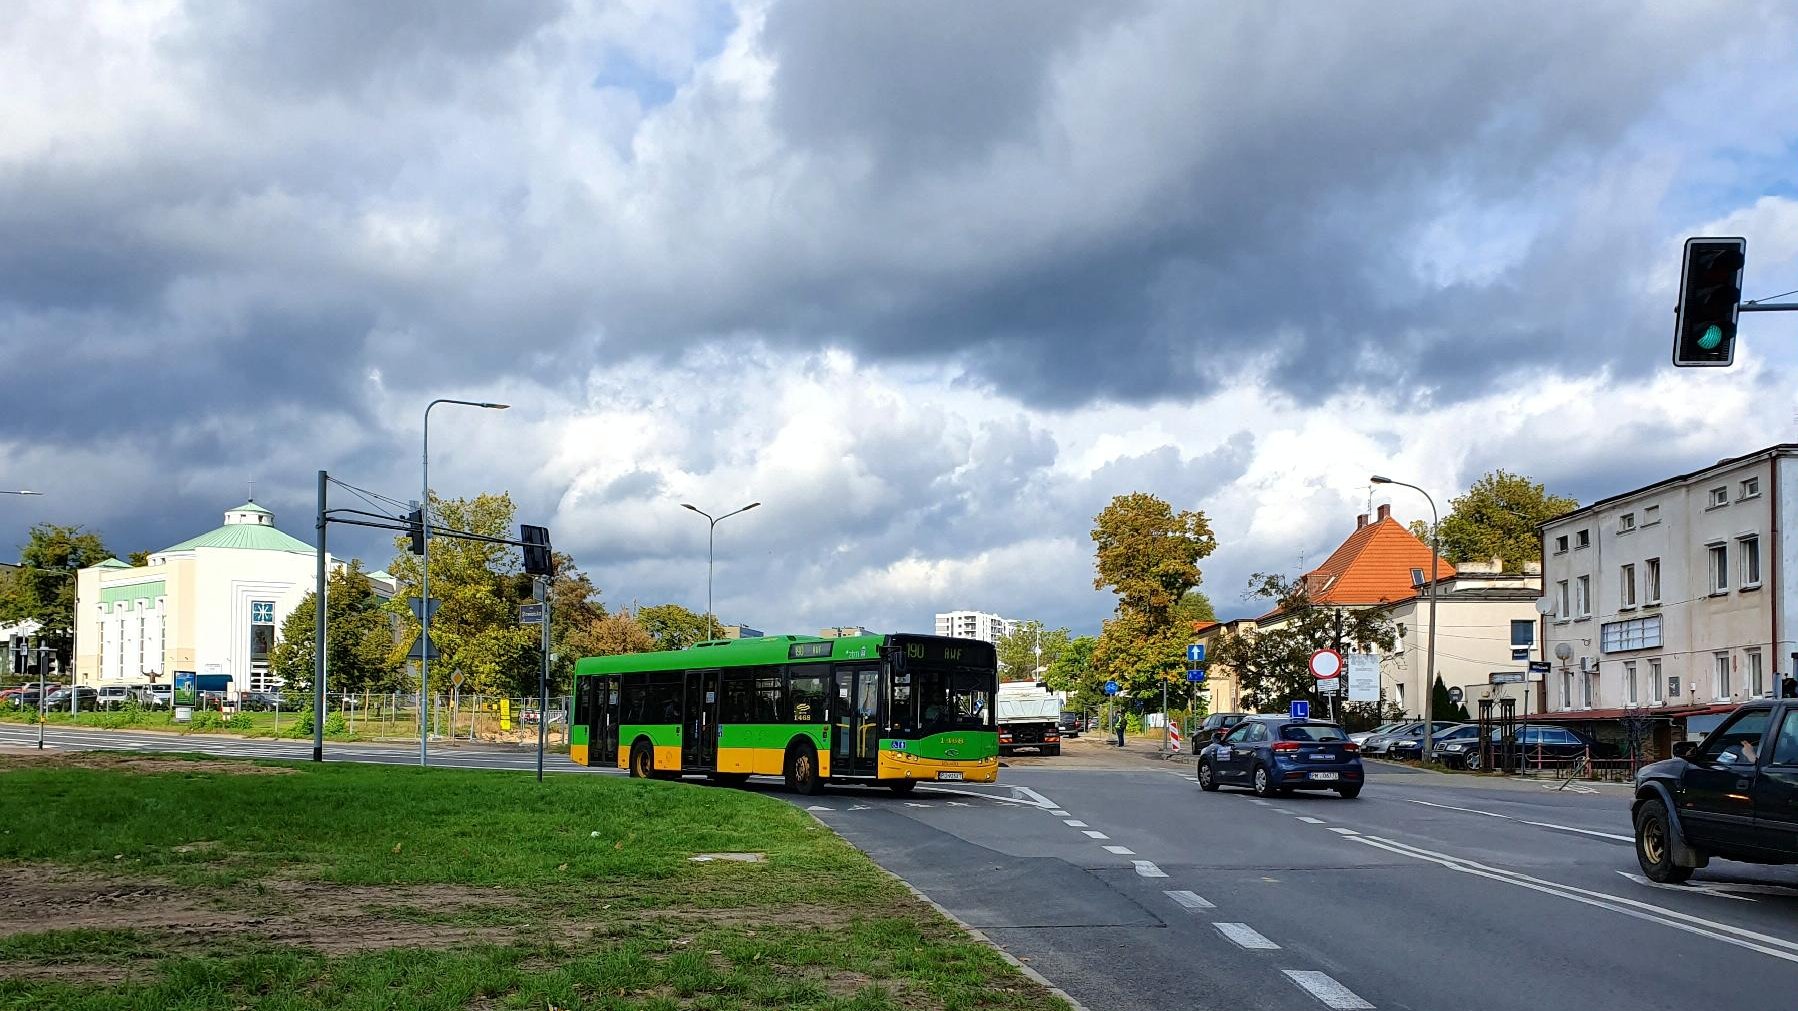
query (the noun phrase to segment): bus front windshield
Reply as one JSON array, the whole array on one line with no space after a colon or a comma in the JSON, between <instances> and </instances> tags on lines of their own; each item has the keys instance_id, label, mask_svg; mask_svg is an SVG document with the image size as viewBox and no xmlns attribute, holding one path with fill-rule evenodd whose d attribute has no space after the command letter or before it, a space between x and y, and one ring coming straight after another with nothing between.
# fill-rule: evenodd
<instances>
[{"instance_id":1,"label":"bus front windshield","mask_svg":"<svg viewBox=\"0 0 1798 1011\"><path fill-rule=\"evenodd\" d=\"M992 677L967 671L914 669L917 728L925 734L956 730L984 730L993 728Z\"/></svg>"}]
</instances>

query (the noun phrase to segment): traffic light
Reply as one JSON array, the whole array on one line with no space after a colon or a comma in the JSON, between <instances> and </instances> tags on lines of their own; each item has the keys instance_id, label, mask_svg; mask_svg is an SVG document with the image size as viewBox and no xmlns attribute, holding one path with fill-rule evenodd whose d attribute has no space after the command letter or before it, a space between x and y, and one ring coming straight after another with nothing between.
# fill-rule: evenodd
<instances>
[{"instance_id":1,"label":"traffic light","mask_svg":"<svg viewBox=\"0 0 1798 1011\"><path fill-rule=\"evenodd\" d=\"M553 575L549 532L546 527L526 525L520 525L521 539L524 543L523 552L525 574L535 576L548 576Z\"/></svg>"},{"instance_id":2,"label":"traffic light","mask_svg":"<svg viewBox=\"0 0 1798 1011\"><path fill-rule=\"evenodd\" d=\"M11 666L11 672L15 675L22 675L26 673L27 669L28 646L29 640L22 637L16 637L10 640Z\"/></svg>"},{"instance_id":3,"label":"traffic light","mask_svg":"<svg viewBox=\"0 0 1798 1011\"><path fill-rule=\"evenodd\" d=\"M411 553L421 555L425 554L425 537L423 527L423 517L422 510L416 509L407 515L409 549Z\"/></svg>"},{"instance_id":4,"label":"traffic light","mask_svg":"<svg viewBox=\"0 0 1798 1011\"><path fill-rule=\"evenodd\" d=\"M1726 367L1733 364L1746 244L1745 237L1727 238L1688 238L1685 243L1679 302L1676 308L1676 336L1672 361L1678 367Z\"/></svg>"}]
</instances>

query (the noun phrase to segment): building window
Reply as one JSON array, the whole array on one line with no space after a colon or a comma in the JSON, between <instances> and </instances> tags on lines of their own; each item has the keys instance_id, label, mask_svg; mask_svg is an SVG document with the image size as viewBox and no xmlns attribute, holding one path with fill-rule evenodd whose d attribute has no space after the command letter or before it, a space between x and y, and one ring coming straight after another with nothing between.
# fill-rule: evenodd
<instances>
[{"instance_id":1,"label":"building window","mask_svg":"<svg viewBox=\"0 0 1798 1011\"><path fill-rule=\"evenodd\" d=\"M1575 547L1581 549L1589 547L1590 543L1590 531L1586 529L1576 530L1575 539Z\"/></svg>"},{"instance_id":2,"label":"building window","mask_svg":"<svg viewBox=\"0 0 1798 1011\"><path fill-rule=\"evenodd\" d=\"M276 687L269 673L270 661L275 635L274 603L270 601L252 601L249 634L250 669L249 678L251 690L270 690Z\"/></svg>"},{"instance_id":3,"label":"building window","mask_svg":"<svg viewBox=\"0 0 1798 1011\"><path fill-rule=\"evenodd\" d=\"M1635 513L1625 513L1620 515L1618 523L1618 533L1625 533L1633 531L1636 525Z\"/></svg>"},{"instance_id":4,"label":"building window","mask_svg":"<svg viewBox=\"0 0 1798 1011\"><path fill-rule=\"evenodd\" d=\"M1729 578L1727 546L1722 544L1713 544L1708 547L1710 590L1712 595L1727 593L1729 586Z\"/></svg>"},{"instance_id":5,"label":"building window","mask_svg":"<svg viewBox=\"0 0 1798 1011\"><path fill-rule=\"evenodd\" d=\"M1634 608L1637 603L1637 591L1635 565L1627 564L1620 567L1620 607L1625 608Z\"/></svg>"},{"instance_id":6,"label":"building window","mask_svg":"<svg viewBox=\"0 0 1798 1011\"><path fill-rule=\"evenodd\" d=\"M1556 615L1559 620L1566 621L1570 618L1569 599L1569 583L1565 579L1556 583Z\"/></svg>"},{"instance_id":7,"label":"building window","mask_svg":"<svg viewBox=\"0 0 1798 1011\"><path fill-rule=\"evenodd\" d=\"M1756 649L1746 651L1748 674L1748 686L1749 694L1754 697L1761 697L1767 695L1761 650Z\"/></svg>"},{"instance_id":8,"label":"building window","mask_svg":"<svg viewBox=\"0 0 1798 1011\"><path fill-rule=\"evenodd\" d=\"M1582 618L1589 618L1592 612L1591 607L1590 576L1578 576L1575 582L1575 594L1576 616Z\"/></svg>"},{"instance_id":9,"label":"building window","mask_svg":"<svg viewBox=\"0 0 1798 1011\"><path fill-rule=\"evenodd\" d=\"M1657 613L1645 617L1606 623L1601 626L1600 645L1601 652L1608 653L1660 647L1663 645L1662 627L1663 617Z\"/></svg>"},{"instance_id":10,"label":"building window","mask_svg":"<svg viewBox=\"0 0 1798 1011\"><path fill-rule=\"evenodd\" d=\"M1713 654L1715 698L1720 701L1728 701L1731 697L1731 657L1726 651Z\"/></svg>"},{"instance_id":11,"label":"building window","mask_svg":"<svg viewBox=\"0 0 1798 1011\"><path fill-rule=\"evenodd\" d=\"M1568 551L1568 537L1564 535L1556 537L1555 544L1555 553L1564 553Z\"/></svg>"},{"instance_id":12,"label":"building window","mask_svg":"<svg viewBox=\"0 0 1798 1011\"><path fill-rule=\"evenodd\" d=\"M1644 574L1643 597L1645 603L1649 605L1658 605L1661 601L1661 567L1659 558L1650 558L1644 562Z\"/></svg>"},{"instance_id":13,"label":"building window","mask_svg":"<svg viewBox=\"0 0 1798 1011\"><path fill-rule=\"evenodd\" d=\"M1527 619L1513 619L1510 623L1510 644L1515 647L1527 647L1534 645L1535 621Z\"/></svg>"},{"instance_id":14,"label":"building window","mask_svg":"<svg viewBox=\"0 0 1798 1011\"><path fill-rule=\"evenodd\" d=\"M1648 662L1648 677L1651 699L1656 702L1664 701L1664 685L1661 675L1661 660L1651 658Z\"/></svg>"},{"instance_id":15,"label":"building window","mask_svg":"<svg viewBox=\"0 0 1798 1011\"><path fill-rule=\"evenodd\" d=\"M1582 696L1582 708L1587 709L1593 708L1598 675L1596 671L1581 676Z\"/></svg>"},{"instance_id":16,"label":"building window","mask_svg":"<svg viewBox=\"0 0 1798 1011\"><path fill-rule=\"evenodd\" d=\"M137 658L138 672L145 671L146 648L147 618L140 607L137 619L137 636L138 654Z\"/></svg>"},{"instance_id":17,"label":"building window","mask_svg":"<svg viewBox=\"0 0 1798 1011\"><path fill-rule=\"evenodd\" d=\"M1623 666L1626 691L1626 701L1628 705L1633 706L1639 704L1638 691L1638 685L1637 666L1635 662L1625 662Z\"/></svg>"},{"instance_id":18,"label":"building window","mask_svg":"<svg viewBox=\"0 0 1798 1011\"><path fill-rule=\"evenodd\" d=\"M1760 497L1760 484L1758 476L1742 480L1739 487L1738 500Z\"/></svg>"},{"instance_id":19,"label":"building window","mask_svg":"<svg viewBox=\"0 0 1798 1011\"><path fill-rule=\"evenodd\" d=\"M1642 526L1654 525L1659 522L1659 505L1651 505L1643 508L1642 513Z\"/></svg>"},{"instance_id":20,"label":"building window","mask_svg":"<svg viewBox=\"0 0 1798 1011\"><path fill-rule=\"evenodd\" d=\"M1761 583L1761 568L1758 535L1738 538L1738 548L1741 570L1741 587L1747 589L1759 587Z\"/></svg>"},{"instance_id":21,"label":"building window","mask_svg":"<svg viewBox=\"0 0 1798 1011\"><path fill-rule=\"evenodd\" d=\"M1708 505L1709 508L1715 508L1725 506L1729 503L1729 496L1727 487L1717 487L1710 490L1709 494Z\"/></svg>"},{"instance_id":22,"label":"building window","mask_svg":"<svg viewBox=\"0 0 1798 1011\"><path fill-rule=\"evenodd\" d=\"M1564 670L1562 674L1561 685L1561 709L1572 709L1572 672Z\"/></svg>"}]
</instances>

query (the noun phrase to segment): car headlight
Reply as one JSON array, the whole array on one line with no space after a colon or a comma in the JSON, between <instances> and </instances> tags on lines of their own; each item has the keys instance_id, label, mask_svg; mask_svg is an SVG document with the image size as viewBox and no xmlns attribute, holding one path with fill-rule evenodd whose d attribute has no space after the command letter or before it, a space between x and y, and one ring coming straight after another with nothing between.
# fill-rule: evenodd
<instances>
[{"instance_id":1,"label":"car headlight","mask_svg":"<svg viewBox=\"0 0 1798 1011\"><path fill-rule=\"evenodd\" d=\"M1460 751L1465 749L1466 745L1459 743L1452 743L1444 745L1444 750L1451 751Z\"/></svg>"}]
</instances>

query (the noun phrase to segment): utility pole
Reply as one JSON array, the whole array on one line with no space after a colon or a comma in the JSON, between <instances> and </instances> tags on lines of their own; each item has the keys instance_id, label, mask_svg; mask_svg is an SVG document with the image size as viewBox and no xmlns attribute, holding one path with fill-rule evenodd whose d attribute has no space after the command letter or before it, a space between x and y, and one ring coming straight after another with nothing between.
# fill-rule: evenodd
<instances>
[{"instance_id":1,"label":"utility pole","mask_svg":"<svg viewBox=\"0 0 1798 1011\"><path fill-rule=\"evenodd\" d=\"M542 604L541 639L542 663L540 677L539 736L536 773L538 782L542 783L547 740L550 664L550 603L548 590L549 578L540 576L533 581L533 597Z\"/></svg>"},{"instance_id":2,"label":"utility pole","mask_svg":"<svg viewBox=\"0 0 1798 1011\"><path fill-rule=\"evenodd\" d=\"M317 541L315 565L315 638L313 720L313 738L312 761L322 763L326 682L328 662L327 655L328 576L327 567L328 493L328 473L321 469L317 474L317 518L316 525Z\"/></svg>"}]
</instances>

